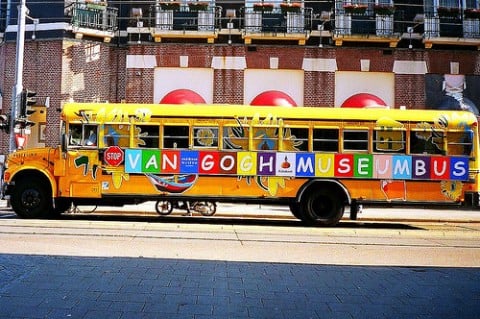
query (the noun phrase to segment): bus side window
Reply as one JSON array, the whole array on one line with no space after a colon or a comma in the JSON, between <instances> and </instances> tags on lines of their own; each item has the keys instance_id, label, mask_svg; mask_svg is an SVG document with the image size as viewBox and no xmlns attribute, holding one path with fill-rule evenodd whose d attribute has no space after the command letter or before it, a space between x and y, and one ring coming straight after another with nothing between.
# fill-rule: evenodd
<instances>
[{"instance_id":1,"label":"bus side window","mask_svg":"<svg viewBox=\"0 0 480 319\"><path fill-rule=\"evenodd\" d=\"M343 151L368 151L369 135L367 130L343 130Z\"/></svg>"},{"instance_id":2,"label":"bus side window","mask_svg":"<svg viewBox=\"0 0 480 319\"><path fill-rule=\"evenodd\" d=\"M308 151L308 145L309 129L307 128L285 127L283 130L283 146L285 150L289 150Z\"/></svg>"},{"instance_id":3,"label":"bus side window","mask_svg":"<svg viewBox=\"0 0 480 319\"><path fill-rule=\"evenodd\" d=\"M314 128L313 131L313 151L332 152L338 152L339 148L339 130L336 128L333 129L329 128Z\"/></svg>"},{"instance_id":4,"label":"bus side window","mask_svg":"<svg viewBox=\"0 0 480 319\"><path fill-rule=\"evenodd\" d=\"M473 139L474 133L470 130L463 131L447 131L447 138L448 142L447 143L448 147L447 151L447 155L470 155L473 148Z\"/></svg>"},{"instance_id":5,"label":"bus side window","mask_svg":"<svg viewBox=\"0 0 480 319\"><path fill-rule=\"evenodd\" d=\"M217 148L218 146L218 128L216 127L194 127L193 129L194 147L197 148Z\"/></svg>"},{"instance_id":6,"label":"bus side window","mask_svg":"<svg viewBox=\"0 0 480 319\"><path fill-rule=\"evenodd\" d=\"M232 125L230 126L224 126L223 129L223 146L222 144L223 149L238 150L247 150L249 143L248 139L249 133L249 127L245 125L246 126L240 126Z\"/></svg>"},{"instance_id":7,"label":"bus side window","mask_svg":"<svg viewBox=\"0 0 480 319\"><path fill-rule=\"evenodd\" d=\"M394 130L390 130L375 130L374 151L379 152L390 152L405 153L405 135L404 131Z\"/></svg>"},{"instance_id":8,"label":"bus side window","mask_svg":"<svg viewBox=\"0 0 480 319\"><path fill-rule=\"evenodd\" d=\"M440 136L438 131L435 135L428 131L421 130L415 131L412 130L410 133L410 154L443 154L443 136Z\"/></svg>"},{"instance_id":9,"label":"bus side window","mask_svg":"<svg viewBox=\"0 0 480 319\"><path fill-rule=\"evenodd\" d=\"M137 146L141 147L152 148L158 148L159 146L159 126L157 125L137 125L135 128L136 136L136 140Z\"/></svg>"},{"instance_id":10,"label":"bus side window","mask_svg":"<svg viewBox=\"0 0 480 319\"><path fill-rule=\"evenodd\" d=\"M163 129L163 148L174 148L189 149L189 126L169 126L165 125Z\"/></svg>"},{"instance_id":11,"label":"bus side window","mask_svg":"<svg viewBox=\"0 0 480 319\"><path fill-rule=\"evenodd\" d=\"M84 135L83 142L85 146L96 146L97 144L97 126L95 125L85 125L84 128Z\"/></svg>"},{"instance_id":12,"label":"bus side window","mask_svg":"<svg viewBox=\"0 0 480 319\"><path fill-rule=\"evenodd\" d=\"M110 124L104 124L104 143L106 147L114 145L124 147L129 147L130 135L130 125L126 124Z\"/></svg>"},{"instance_id":13,"label":"bus side window","mask_svg":"<svg viewBox=\"0 0 480 319\"><path fill-rule=\"evenodd\" d=\"M76 146L81 145L82 135L82 125L80 124L70 124L69 127L69 139L68 144L71 145Z\"/></svg>"},{"instance_id":14,"label":"bus side window","mask_svg":"<svg viewBox=\"0 0 480 319\"><path fill-rule=\"evenodd\" d=\"M252 126L253 134L253 150L278 150L278 134L279 128L276 126Z\"/></svg>"}]
</instances>

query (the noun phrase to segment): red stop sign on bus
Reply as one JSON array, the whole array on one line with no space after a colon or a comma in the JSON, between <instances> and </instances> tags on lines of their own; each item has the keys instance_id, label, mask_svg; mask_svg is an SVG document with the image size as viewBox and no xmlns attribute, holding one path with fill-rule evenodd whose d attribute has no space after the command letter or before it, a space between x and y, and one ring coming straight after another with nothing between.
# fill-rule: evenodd
<instances>
[{"instance_id":1,"label":"red stop sign on bus","mask_svg":"<svg viewBox=\"0 0 480 319\"><path fill-rule=\"evenodd\" d=\"M116 146L110 146L105 150L104 155L104 161L107 165L114 166L119 166L124 160L124 153L122 149L120 147Z\"/></svg>"}]
</instances>

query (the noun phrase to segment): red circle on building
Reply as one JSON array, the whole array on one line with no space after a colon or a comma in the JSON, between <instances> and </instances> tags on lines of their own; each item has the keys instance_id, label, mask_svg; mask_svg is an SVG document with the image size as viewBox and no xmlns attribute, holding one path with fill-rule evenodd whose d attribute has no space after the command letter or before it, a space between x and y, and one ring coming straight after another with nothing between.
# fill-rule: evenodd
<instances>
[{"instance_id":1,"label":"red circle on building","mask_svg":"<svg viewBox=\"0 0 480 319\"><path fill-rule=\"evenodd\" d=\"M346 99L341 106L342 107L365 108L363 107L387 106L387 104L380 98L375 95L367 93L360 93L353 95Z\"/></svg>"},{"instance_id":2,"label":"red circle on building","mask_svg":"<svg viewBox=\"0 0 480 319\"><path fill-rule=\"evenodd\" d=\"M119 166L124 160L124 153L122 149L120 147L116 146L110 146L105 150L104 155L104 161L107 165L112 166Z\"/></svg>"},{"instance_id":3,"label":"red circle on building","mask_svg":"<svg viewBox=\"0 0 480 319\"><path fill-rule=\"evenodd\" d=\"M274 90L269 90L271 91L266 91L261 93L254 98L250 104L250 105L255 106L297 106L294 100L287 94L283 92Z\"/></svg>"},{"instance_id":4,"label":"red circle on building","mask_svg":"<svg viewBox=\"0 0 480 319\"><path fill-rule=\"evenodd\" d=\"M161 99L160 104L205 104L206 102L201 95L191 90L187 89L178 89L172 91L168 93Z\"/></svg>"}]
</instances>

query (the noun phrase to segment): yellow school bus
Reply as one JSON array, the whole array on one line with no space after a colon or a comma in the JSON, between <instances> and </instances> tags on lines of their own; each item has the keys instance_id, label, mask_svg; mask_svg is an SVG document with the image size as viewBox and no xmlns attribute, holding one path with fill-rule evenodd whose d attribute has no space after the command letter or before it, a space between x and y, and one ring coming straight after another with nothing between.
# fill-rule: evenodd
<instances>
[{"instance_id":1,"label":"yellow school bus","mask_svg":"<svg viewBox=\"0 0 480 319\"><path fill-rule=\"evenodd\" d=\"M64 106L61 113L61 144L57 147L17 151L8 156L4 173L3 193L9 195L12 207L19 216L27 218L53 217L67 210L71 204L106 205L122 205L154 200L204 200L220 202L255 202L288 205L293 215L308 224L336 225L342 217L346 206L351 207L350 216L354 220L361 205L458 205L479 206L478 154L479 150L477 119L472 113L459 111L285 107L260 107L237 105L182 105L70 103Z\"/></svg>"}]
</instances>

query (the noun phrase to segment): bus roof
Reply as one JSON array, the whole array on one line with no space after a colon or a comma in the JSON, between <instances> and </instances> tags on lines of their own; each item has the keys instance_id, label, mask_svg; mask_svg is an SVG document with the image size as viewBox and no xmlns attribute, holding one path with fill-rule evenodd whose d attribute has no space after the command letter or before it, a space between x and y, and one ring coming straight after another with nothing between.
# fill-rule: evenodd
<instances>
[{"instance_id":1,"label":"bus roof","mask_svg":"<svg viewBox=\"0 0 480 319\"><path fill-rule=\"evenodd\" d=\"M450 125L461 123L469 125L476 125L478 119L473 113L466 111L426 110L410 110L375 108L344 108L322 107L288 107L256 106L225 104L184 104L180 105L158 104L114 103L66 103L62 110L62 118L71 121L99 121L95 119L101 115L113 114L117 115L116 122L120 116L128 122L128 117L150 112L151 117L196 117L213 119L218 118L248 118L257 116L261 119L271 116L283 119L310 120L320 119L329 120L343 120L347 121L358 120L369 120L373 121L387 117L402 122L434 122L441 118L448 118Z\"/></svg>"}]
</instances>

